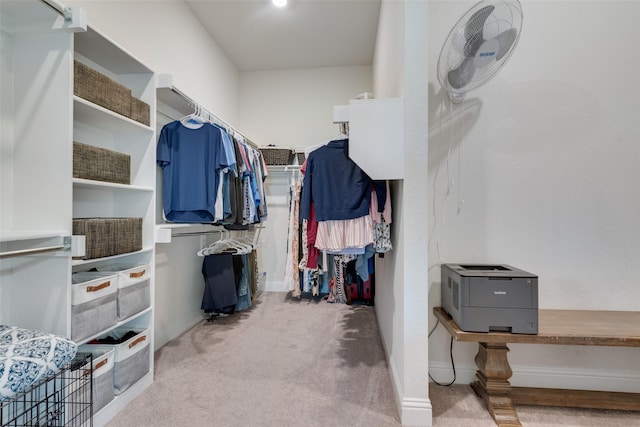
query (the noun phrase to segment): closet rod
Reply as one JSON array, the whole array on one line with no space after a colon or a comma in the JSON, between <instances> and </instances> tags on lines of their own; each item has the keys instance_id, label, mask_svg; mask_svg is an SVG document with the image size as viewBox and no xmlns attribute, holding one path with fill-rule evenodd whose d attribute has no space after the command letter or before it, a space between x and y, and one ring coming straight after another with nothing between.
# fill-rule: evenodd
<instances>
[{"instance_id":1,"label":"closet rod","mask_svg":"<svg viewBox=\"0 0 640 427\"><path fill-rule=\"evenodd\" d=\"M215 230L211 231L207 231L193 232L188 232L172 234L172 237L194 236L201 235L213 234L218 233L222 233L223 230Z\"/></svg>"},{"instance_id":2,"label":"closet rod","mask_svg":"<svg viewBox=\"0 0 640 427\"><path fill-rule=\"evenodd\" d=\"M238 232L255 231L255 229L261 230L264 226L257 225L253 224L253 230L231 230L227 229L215 230L202 231L186 232L172 234L172 237L195 236L227 232Z\"/></svg>"},{"instance_id":3,"label":"closet rod","mask_svg":"<svg viewBox=\"0 0 640 427\"><path fill-rule=\"evenodd\" d=\"M72 10L70 7L66 7L61 4L56 0L41 0L41 1L54 10L63 16L66 21L68 21L72 19Z\"/></svg>"},{"instance_id":4,"label":"closet rod","mask_svg":"<svg viewBox=\"0 0 640 427\"><path fill-rule=\"evenodd\" d=\"M12 251L0 252L0 258L16 256L25 255L37 254L42 253L69 249L63 245L56 245L58 246L53 246L38 248L19 250Z\"/></svg>"},{"instance_id":5,"label":"closet rod","mask_svg":"<svg viewBox=\"0 0 640 427\"><path fill-rule=\"evenodd\" d=\"M205 113L214 118L221 124L225 127L229 129L233 130L233 132L238 134L244 139L245 143L247 143L257 150L259 147L245 136L216 115L212 113L203 107L181 91L175 87L171 86L170 90L177 95L183 98L187 103L193 107L199 106Z\"/></svg>"}]
</instances>

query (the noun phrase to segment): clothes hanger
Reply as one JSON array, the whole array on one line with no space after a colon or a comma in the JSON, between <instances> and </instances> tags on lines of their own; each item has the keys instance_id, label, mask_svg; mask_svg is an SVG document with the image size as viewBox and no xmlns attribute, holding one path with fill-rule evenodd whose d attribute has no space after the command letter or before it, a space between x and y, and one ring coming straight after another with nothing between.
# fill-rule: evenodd
<instances>
[{"instance_id":1,"label":"clothes hanger","mask_svg":"<svg viewBox=\"0 0 640 427\"><path fill-rule=\"evenodd\" d=\"M190 129L198 129L204 125L206 121L201 115L202 113L201 108L197 103L194 108L194 113L186 116L180 119L180 123L184 126Z\"/></svg>"},{"instance_id":2,"label":"clothes hanger","mask_svg":"<svg viewBox=\"0 0 640 427\"><path fill-rule=\"evenodd\" d=\"M347 122L342 122L344 123L339 123L339 137L336 139L344 139L348 138L349 130L349 123Z\"/></svg>"},{"instance_id":3,"label":"clothes hanger","mask_svg":"<svg viewBox=\"0 0 640 427\"><path fill-rule=\"evenodd\" d=\"M225 244L224 241L225 236L224 231L222 231L218 240L217 240L206 247L198 251L197 254L199 256L204 256L219 253L215 251L217 251L219 247Z\"/></svg>"}]
</instances>

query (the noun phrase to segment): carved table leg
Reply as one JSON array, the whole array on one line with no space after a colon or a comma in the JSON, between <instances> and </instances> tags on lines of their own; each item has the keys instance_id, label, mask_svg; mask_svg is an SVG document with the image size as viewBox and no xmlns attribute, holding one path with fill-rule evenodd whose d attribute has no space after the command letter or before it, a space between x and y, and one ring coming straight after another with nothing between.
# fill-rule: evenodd
<instances>
[{"instance_id":1,"label":"carved table leg","mask_svg":"<svg viewBox=\"0 0 640 427\"><path fill-rule=\"evenodd\" d=\"M497 424L502 427L521 426L521 424L509 395L510 387L509 379L512 375L512 371L509 365L507 357L508 348L506 343L479 343L479 348L475 358L475 362L478 369L476 373L478 381L473 382L471 386L478 396L484 400L491 415Z\"/></svg>"}]
</instances>

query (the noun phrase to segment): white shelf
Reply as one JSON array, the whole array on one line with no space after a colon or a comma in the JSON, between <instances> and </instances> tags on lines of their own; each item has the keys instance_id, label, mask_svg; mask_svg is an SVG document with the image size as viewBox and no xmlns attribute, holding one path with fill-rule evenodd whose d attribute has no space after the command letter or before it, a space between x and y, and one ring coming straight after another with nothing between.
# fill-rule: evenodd
<instances>
[{"instance_id":1,"label":"white shelf","mask_svg":"<svg viewBox=\"0 0 640 427\"><path fill-rule=\"evenodd\" d=\"M106 257L97 258L85 260L72 260L72 267L74 267L93 264L105 261L109 261L121 259L127 257L134 255L142 254L151 252L155 249L152 247L146 247L138 251Z\"/></svg>"},{"instance_id":2,"label":"white shelf","mask_svg":"<svg viewBox=\"0 0 640 427\"><path fill-rule=\"evenodd\" d=\"M192 224L186 224L182 223L176 224L169 223L165 223L163 224L157 224L156 227L160 229L166 229L183 228L187 228L192 226Z\"/></svg>"},{"instance_id":3,"label":"white shelf","mask_svg":"<svg viewBox=\"0 0 640 427\"><path fill-rule=\"evenodd\" d=\"M170 87L157 87L157 99L158 103L161 103L180 113L182 115L188 115L194 113L194 107L187 102L184 97L181 96L177 93ZM157 84L161 84L160 82Z\"/></svg>"},{"instance_id":4,"label":"white shelf","mask_svg":"<svg viewBox=\"0 0 640 427\"><path fill-rule=\"evenodd\" d=\"M74 48L76 52L89 59L97 63L116 74L126 74L153 73L153 71L122 47L95 29L96 28L89 27L86 32L76 35Z\"/></svg>"},{"instance_id":5,"label":"white shelf","mask_svg":"<svg viewBox=\"0 0 640 427\"><path fill-rule=\"evenodd\" d=\"M77 178L73 178L73 182L74 188L80 189L81 188L85 189L108 190L136 191L147 192L153 192L155 188L149 187L139 186L106 182L83 179Z\"/></svg>"},{"instance_id":6,"label":"white shelf","mask_svg":"<svg viewBox=\"0 0 640 427\"><path fill-rule=\"evenodd\" d=\"M191 229L205 229L205 231L211 231L222 230L225 228L220 225L209 224L197 223L162 223L160 224L156 224L156 227L162 229L186 229L184 228Z\"/></svg>"},{"instance_id":7,"label":"white shelf","mask_svg":"<svg viewBox=\"0 0 640 427\"><path fill-rule=\"evenodd\" d=\"M95 104L77 96L74 96L74 120L80 122L115 133L128 133L137 132L149 134L153 133L154 129L149 126L138 122Z\"/></svg>"},{"instance_id":8,"label":"white shelf","mask_svg":"<svg viewBox=\"0 0 640 427\"><path fill-rule=\"evenodd\" d=\"M269 174L274 173L279 173L298 172L300 171L301 165L267 165L267 167Z\"/></svg>"},{"instance_id":9,"label":"white shelf","mask_svg":"<svg viewBox=\"0 0 640 427\"><path fill-rule=\"evenodd\" d=\"M224 226L219 225L192 223L193 224L179 223L165 223L161 224L157 224L155 231L155 243L171 243L173 235L173 230L178 230L176 235L203 235L212 233L221 232L225 230Z\"/></svg>"}]
</instances>

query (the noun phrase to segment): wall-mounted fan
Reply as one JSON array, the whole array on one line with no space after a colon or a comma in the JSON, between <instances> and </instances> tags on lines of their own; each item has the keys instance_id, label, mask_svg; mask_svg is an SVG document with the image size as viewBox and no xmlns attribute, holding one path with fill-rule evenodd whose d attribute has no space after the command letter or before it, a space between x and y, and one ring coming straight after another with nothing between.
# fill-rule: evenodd
<instances>
[{"instance_id":1,"label":"wall-mounted fan","mask_svg":"<svg viewBox=\"0 0 640 427\"><path fill-rule=\"evenodd\" d=\"M484 0L477 3L462 16L450 32L441 50L438 62L438 78L442 86L448 92L452 102L457 103L463 100L467 91L477 88L488 81L502 68L513 52L519 39L523 18L521 3L517 0Z\"/></svg>"}]
</instances>

